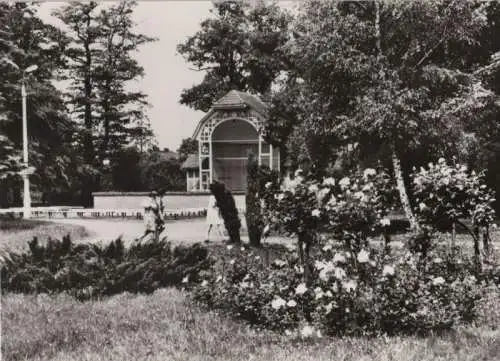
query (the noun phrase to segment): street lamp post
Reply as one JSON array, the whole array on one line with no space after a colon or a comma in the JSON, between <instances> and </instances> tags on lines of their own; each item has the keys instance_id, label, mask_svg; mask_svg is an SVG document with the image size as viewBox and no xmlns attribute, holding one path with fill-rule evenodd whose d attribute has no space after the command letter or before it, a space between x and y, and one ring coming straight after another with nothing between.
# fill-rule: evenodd
<instances>
[{"instance_id":1,"label":"street lamp post","mask_svg":"<svg viewBox=\"0 0 500 361\"><path fill-rule=\"evenodd\" d=\"M31 205L30 184L28 172L28 141L27 118L27 95L25 83L25 75L30 73L34 71L38 68L35 64L27 68L23 71L22 78L21 88L22 104L22 116L23 138L23 161L25 169L22 174L24 190L23 191L23 218L28 220L31 216Z\"/></svg>"}]
</instances>

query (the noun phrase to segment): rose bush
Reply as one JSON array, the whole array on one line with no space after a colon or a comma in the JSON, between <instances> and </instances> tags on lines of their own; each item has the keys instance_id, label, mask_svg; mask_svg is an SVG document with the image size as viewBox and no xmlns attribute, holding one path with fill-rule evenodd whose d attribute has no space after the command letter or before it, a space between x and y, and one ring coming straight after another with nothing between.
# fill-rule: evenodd
<instances>
[{"instance_id":1,"label":"rose bush","mask_svg":"<svg viewBox=\"0 0 500 361\"><path fill-rule=\"evenodd\" d=\"M420 333L448 329L459 322L472 321L475 317L475 305L481 299L483 288L474 275L473 261L459 254L452 257L442 248L431 251L424 260L408 252L400 252L364 247L355 254L345 251L342 244L332 239L315 248L310 258L314 259L310 284L306 284L302 279L303 271L296 248L283 249L281 253L267 259L256 252L234 248L218 255L220 266L201 276L204 280L192 286L194 299L212 308L220 309L236 317L244 319L255 325L288 333L299 328L305 321L315 330L325 334L347 335L396 334Z\"/></svg>"},{"instance_id":2,"label":"rose bush","mask_svg":"<svg viewBox=\"0 0 500 361\"><path fill-rule=\"evenodd\" d=\"M356 173L338 180L331 177L326 178L321 181L303 176L301 170L296 171L294 179L286 177L281 184L269 182L263 195L264 205L264 212L268 224L278 232L297 237L297 244L300 259L305 268L304 275L307 283L310 272L309 254L312 244L317 243L319 233L328 231L337 239L342 241L347 250L354 252L360 248L366 241L369 234L378 231L382 231L391 224L387 215L394 203L394 189L391 183L391 179L385 171L368 168L361 172Z\"/></svg>"},{"instance_id":3,"label":"rose bush","mask_svg":"<svg viewBox=\"0 0 500 361\"><path fill-rule=\"evenodd\" d=\"M483 173L469 172L466 166L458 164L451 166L441 157L437 164L429 163L428 168L421 168L412 174L413 184L413 192L417 205L415 211L420 223L432 230L452 226L452 246L455 246L455 225L458 224L470 234L474 242L474 251L477 264L480 256L479 239L480 228L483 230L483 245L485 252L489 252L489 228L495 225L495 212L493 206L495 193L486 187Z\"/></svg>"}]
</instances>

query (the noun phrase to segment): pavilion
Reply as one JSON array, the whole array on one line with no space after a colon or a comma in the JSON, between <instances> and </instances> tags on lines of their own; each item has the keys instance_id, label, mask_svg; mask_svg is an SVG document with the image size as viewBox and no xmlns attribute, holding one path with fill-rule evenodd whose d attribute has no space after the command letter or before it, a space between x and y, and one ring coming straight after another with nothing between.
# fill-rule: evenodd
<instances>
[{"instance_id":1,"label":"pavilion","mask_svg":"<svg viewBox=\"0 0 500 361\"><path fill-rule=\"evenodd\" d=\"M209 184L214 181L222 182L233 192L241 192L246 190L248 157L252 153L257 157L259 165L264 165L276 170L280 170L280 150L265 142L262 136L263 126L267 119L267 106L257 96L240 91L232 90L213 104L211 108L198 124L191 138L198 140L199 147L198 153L189 155L181 167L186 171L187 191L203 192L208 190Z\"/></svg>"}]
</instances>

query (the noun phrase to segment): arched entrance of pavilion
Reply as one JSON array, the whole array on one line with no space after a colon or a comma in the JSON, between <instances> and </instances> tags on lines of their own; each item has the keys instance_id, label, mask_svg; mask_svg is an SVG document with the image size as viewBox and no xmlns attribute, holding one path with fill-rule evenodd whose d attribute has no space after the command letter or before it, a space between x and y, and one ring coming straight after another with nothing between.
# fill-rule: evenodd
<instances>
[{"instance_id":1,"label":"arched entrance of pavilion","mask_svg":"<svg viewBox=\"0 0 500 361\"><path fill-rule=\"evenodd\" d=\"M242 191L246 191L247 183L247 166L249 153L253 153L258 158L261 146L259 146L260 136L254 124L251 122L241 118L232 118L219 122L213 130L211 135L212 151L212 179L218 181L223 182L232 192Z\"/></svg>"}]
</instances>

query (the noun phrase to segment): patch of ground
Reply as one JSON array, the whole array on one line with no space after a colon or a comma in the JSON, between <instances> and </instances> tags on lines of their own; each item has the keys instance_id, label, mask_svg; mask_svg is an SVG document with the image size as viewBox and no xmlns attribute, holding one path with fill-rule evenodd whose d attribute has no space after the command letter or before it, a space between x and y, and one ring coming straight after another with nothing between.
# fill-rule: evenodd
<instances>
[{"instance_id":1,"label":"patch of ground","mask_svg":"<svg viewBox=\"0 0 500 361\"><path fill-rule=\"evenodd\" d=\"M73 224L57 223L53 222L36 220L21 220L17 219L13 220L0 220L0 251L12 251L19 252L28 248L28 242L37 236L40 242L46 242L49 238L60 239L68 233L72 239L84 239L89 236L86 229L83 225Z\"/></svg>"},{"instance_id":2,"label":"patch of ground","mask_svg":"<svg viewBox=\"0 0 500 361\"><path fill-rule=\"evenodd\" d=\"M9 295L2 297L2 353L5 361L27 360L82 361L172 360L187 361L193 360L272 361L298 360L311 361L332 360L397 361L432 360L451 361L496 360L500 352L500 332L497 327L500 320L500 296L494 295L484 307L487 321L478 326L464 326L444 336L416 337L326 338L309 341L302 341L250 328L246 325L200 309L189 301L183 292L172 289L162 289L148 296L142 295L123 294L100 301L79 302L65 295L51 296Z\"/></svg>"}]
</instances>

